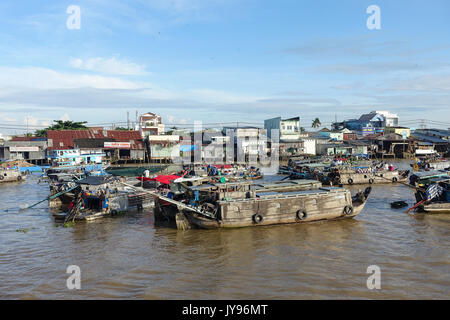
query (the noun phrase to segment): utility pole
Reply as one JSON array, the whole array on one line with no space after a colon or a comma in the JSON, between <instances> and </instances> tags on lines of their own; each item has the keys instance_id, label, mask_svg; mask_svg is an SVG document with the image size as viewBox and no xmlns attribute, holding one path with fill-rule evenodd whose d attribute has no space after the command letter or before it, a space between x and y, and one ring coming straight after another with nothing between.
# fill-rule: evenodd
<instances>
[{"instance_id":1,"label":"utility pole","mask_svg":"<svg viewBox=\"0 0 450 320\"><path fill-rule=\"evenodd\" d=\"M26 136L28 136L28 117L27 115L26 122Z\"/></svg>"},{"instance_id":2,"label":"utility pole","mask_svg":"<svg viewBox=\"0 0 450 320\"><path fill-rule=\"evenodd\" d=\"M130 127L129 112L128 110L127 113L127 129L131 129L128 127Z\"/></svg>"},{"instance_id":3,"label":"utility pole","mask_svg":"<svg viewBox=\"0 0 450 320\"><path fill-rule=\"evenodd\" d=\"M420 120L420 125L421 129L425 129L426 125L425 127L425 120L423 119Z\"/></svg>"}]
</instances>

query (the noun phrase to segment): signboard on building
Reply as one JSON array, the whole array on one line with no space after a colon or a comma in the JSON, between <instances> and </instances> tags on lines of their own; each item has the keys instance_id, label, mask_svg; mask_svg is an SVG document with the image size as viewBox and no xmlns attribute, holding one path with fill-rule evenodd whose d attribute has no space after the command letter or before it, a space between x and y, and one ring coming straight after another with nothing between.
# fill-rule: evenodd
<instances>
[{"instance_id":1,"label":"signboard on building","mask_svg":"<svg viewBox=\"0 0 450 320\"><path fill-rule=\"evenodd\" d=\"M37 146L29 146L25 147L9 147L10 152L39 152L39 147Z\"/></svg>"},{"instance_id":2,"label":"signboard on building","mask_svg":"<svg viewBox=\"0 0 450 320\"><path fill-rule=\"evenodd\" d=\"M375 134L375 128L373 127L363 127L362 130L362 135L364 136L371 135Z\"/></svg>"},{"instance_id":3,"label":"signboard on building","mask_svg":"<svg viewBox=\"0 0 450 320\"><path fill-rule=\"evenodd\" d=\"M405 140L408 138L408 133L405 129L405 131L402 131L402 139Z\"/></svg>"},{"instance_id":4,"label":"signboard on building","mask_svg":"<svg viewBox=\"0 0 450 320\"><path fill-rule=\"evenodd\" d=\"M435 150L429 149L417 149L415 153L417 154L415 155L421 155L434 154L435 152Z\"/></svg>"},{"instance_id":5,"label":"signboard on building","mask_svg":"<svg viewBox=\"0 0 450 320\"><path fill-rule=\"evenodd\" d=\"M131 145L130 142L104 142L104 148L109 149L107 148L114 149L131 149Z\"/></svg>"}]
</instances>

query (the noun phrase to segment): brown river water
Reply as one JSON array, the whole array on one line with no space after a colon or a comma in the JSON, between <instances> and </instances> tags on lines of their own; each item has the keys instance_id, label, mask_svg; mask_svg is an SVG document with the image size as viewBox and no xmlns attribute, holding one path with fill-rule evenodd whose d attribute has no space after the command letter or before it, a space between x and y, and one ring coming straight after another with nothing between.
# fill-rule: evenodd
<instances>
[{"instance_id":1,"label":"brown river water","mask_svg":"<svg viewBox=\"0 0 450 320\"><path fill-rule=\"evenodd\" d=\"M228 230L196 230L180 231L164 226L155 226L153 213L149 211L130 213L126 215L87 223L80 223L68 228L55 224L45 202L30 210L19 209L45 198L49 192L47 183L37 183L39 177L32 175L25 183L0 183L0 298L15 299L262 299L450 299L450 262L449 257L450 215L405 214L405 209L391 209L390 202L403 199L411 206L414 202L413 191L404 185L375 185L364 210L355 219L304 224L245 228ZM81 290L69 290L66 286L66 267L77 264L81 270ZM368 290L366 283L368 276L367 267L371 265L378 265L381 271L381 289Z\"/></svg>"}]
</instances>

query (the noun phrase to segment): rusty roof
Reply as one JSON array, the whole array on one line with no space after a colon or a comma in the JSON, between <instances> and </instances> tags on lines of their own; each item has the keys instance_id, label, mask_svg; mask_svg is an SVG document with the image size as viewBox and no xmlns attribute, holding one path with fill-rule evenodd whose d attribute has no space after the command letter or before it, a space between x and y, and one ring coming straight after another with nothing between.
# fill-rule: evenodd
<instances>
[{"instance_id":1,"label":"rusty roof","mask_svg":"<svg viewBox=\"0 0 450 320\"><path fill-rule=\"evenodd\" d=\"M48 148L49 150L72 149L74 148L74 139L110 139L116 142L131 142L131 149L145 149L144 143L139 131L106 130L105 130L90 129L90 130L47 130Z\"/></svg>"}]
</instances>

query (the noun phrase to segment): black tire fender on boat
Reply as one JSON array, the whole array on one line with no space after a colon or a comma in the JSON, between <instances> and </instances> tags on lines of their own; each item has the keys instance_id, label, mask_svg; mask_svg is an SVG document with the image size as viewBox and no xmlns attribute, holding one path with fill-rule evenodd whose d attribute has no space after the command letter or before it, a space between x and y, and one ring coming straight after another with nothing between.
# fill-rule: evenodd
<instances>
[{"instance_id":1,"label":"black tire fender on boat","mask_svg":"<svg viewBox=\"0 0 450 320\"><path fill-rule=\"evenodd\" d=\"M18 181L21 181L22 180L22 176L19 175L17 178Z\"/></svg>"},{"instance_id":2,"label":"black tire fender on boat","mask_svg":"<svg viewBox=\"0 0 450 320\"><path fill-rule=\"evenodd\" d=\"M348 182L351 186L353 183L353 179L349 178L348 181Z\"/></svg>"},{"instance_id":3,"label":"black tire fender on boat","mask_svg":"<svg viewBox=\"0 0 450 320\"><path fill-rule=\"evenodd\" d=\"M369 184L373 184L374 183L374 179L372 178L369 179Z\"/></svg>"},{"instance_id":4,"label":"black tire fender on boat","mask_svg":"<svg viewBox=\"0 0 450 320\"><path fill-rule=\"evenodd\" d=\"M307 212L304 210L298 210L296 213L296 219L299 220L305 220L307 217Z\"/></svg>"},{"instance_id":5,"label":"black tire fender on boat","mask_svg":"<svg viewBox=\"0 0 450 320\"><path fill-rule=\"evenodd\" d=\"M353 214L353 207L351 206L345 206L343 211L345 215L349 215Z\"/></svg>"},{"instance_id":6,"label":"black tire fender on boat","mask_svg":"<svg viewBox=\"0 0 450 320\"><path fill-rule=\"evenodd\" d=\"M258 214L256 214L252 216L252 219L255 224L257 224L262 223L264 219L262 215Z\"/></svg>"},{"instance_id":7,"label":"black tire fender on boat","mask_svg":"<svg viewBox=\"0 0 450 320\"><path fill-rule=\"evenodd\" d=\"M397 177L393 177L392 180L393 182L397 182L398 181Z\"/></svg>"},{"instance_id":8,"label":"black tire fender on boat","mask_svg":"<svg viewBox=\"0 0 450 320\"><path fill-rule=\"evenodd\" d=\"M372 187L367 187L364 192L364 195L366 199L367 199L370 194L372 190Z\"/></svg>"},{"instance_id":9,"label":"black tire fender on boat","mask_svg":"<svg viewBox=\"0 0 450 320\"><path fill-rule=\"evenodd\" d=\"M117 210L111 210L111 216L116 216L118 214Z\"/></svg>"},{"instance_id":10,"label":"black tire fender on boat","mask_svg":"<svg viewBox=\"0 0 450 320\"><path fill-rule=\"evenodd\" d=\"M0 180L3 180L4 178L4 176L0 175Z\"/></svg>"}]
</instances>

